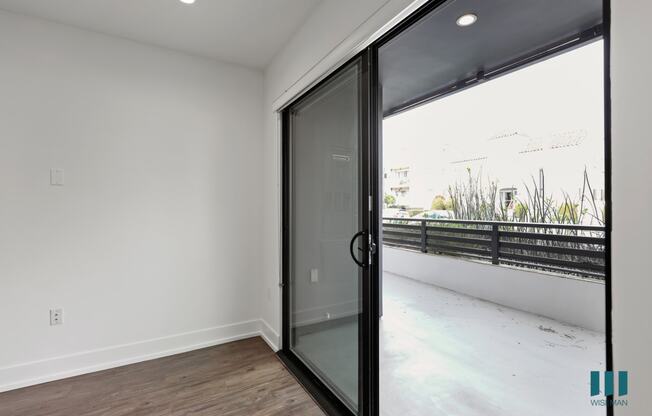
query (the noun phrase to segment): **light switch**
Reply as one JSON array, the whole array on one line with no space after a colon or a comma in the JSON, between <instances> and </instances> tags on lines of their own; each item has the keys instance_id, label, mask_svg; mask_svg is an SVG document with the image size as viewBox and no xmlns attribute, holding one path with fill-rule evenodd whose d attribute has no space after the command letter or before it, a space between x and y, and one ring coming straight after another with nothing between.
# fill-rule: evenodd
<instances>
[{"instance_id":1,"label":"light switch","mask_svg":"<svg viewBox=\"0 0 652 416\"><path fill-rule=\"evenodd\" d=\"M63 186L64 184L64 169L58 168L51 168L50 173L50 185L55 186Z\"/></svg>"},{"instance_id":2,"label":"light switch","mask_svg":"<svg viewBox=\"0 0 652 416\"><path fill-rule=\"evenodd\" d=\"M310 279L311 283L317 283L318 281L318 269L311 269L310 272Z\"/></svg>"}]
</instances>

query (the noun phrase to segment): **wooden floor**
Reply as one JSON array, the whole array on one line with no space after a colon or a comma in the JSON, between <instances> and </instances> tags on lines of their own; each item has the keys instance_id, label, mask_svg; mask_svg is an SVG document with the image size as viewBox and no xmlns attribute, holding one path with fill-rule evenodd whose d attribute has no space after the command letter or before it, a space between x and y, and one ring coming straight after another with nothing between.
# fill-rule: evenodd
<instances>
[{"instance_id":1,"label":"wooden floor","mask_svg":"<svg viewBox=\"0 0 652 416\"><path fill-rule=\"evenodd\" d=\"M323 414L311 398L285 368L265 342L260 338L253 338L218 346L30 387L0 394L0 416L107 416L210 415L251 416L286 415L307 416Z\"/></svg>"}]
</instances>

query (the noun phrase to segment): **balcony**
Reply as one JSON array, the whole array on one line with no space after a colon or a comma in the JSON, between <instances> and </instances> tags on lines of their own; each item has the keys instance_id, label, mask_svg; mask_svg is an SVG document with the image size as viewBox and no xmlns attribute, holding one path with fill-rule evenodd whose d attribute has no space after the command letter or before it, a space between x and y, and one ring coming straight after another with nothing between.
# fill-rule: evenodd
<instances>
[{"instance_id":1,"label":"balcony","mask_svg":"<svg viewBox=\"0 0 652 416\"><path fill-rule=\"evenodd\" d=\"M580 327L494 303L386 272L384 276L384 313L380 324L381 416L444 416L449 415L482 416L561 415L586 416L605 416L604 408L591 406L589 400L589 371L605 369L605 333ZM415 253L422 257L436 257ZM493 266L479 265L485 269Z\"/></svg>"},{"instance_id":2,"label":"balcony","mask_svg":"<svg viewBox=\"0 0 652 416\"><path fill-rule=\"evenodd\" d=\"M593 330L604 331L605 231L603 227L580 225L501 222L433 219L398 219L387 218L383 220L384 270L471 296Z\"/></svg>"},{"instance_id":3,"label":"balcony","mask_svg":"<svg viewBox=\"0 0 652 416\"><path fill-rule=\"evenodd\" d=\"M602 415L605 409L591 407L588 399L589 371L605 369L605 256L605 231L603 227L578 225L386 218L383 222L383 316L381 323L381 407L384 416L403 416L401 409L412 409L409 415L535 415L545 408L549 414Z\"/></svg>"}]
</instances>

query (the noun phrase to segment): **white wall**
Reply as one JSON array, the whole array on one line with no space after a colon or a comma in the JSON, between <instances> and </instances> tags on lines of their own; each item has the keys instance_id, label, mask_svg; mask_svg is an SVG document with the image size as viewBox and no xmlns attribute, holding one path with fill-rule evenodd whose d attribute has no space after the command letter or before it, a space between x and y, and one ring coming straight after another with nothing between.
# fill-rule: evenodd
<instances>
[{"instance_id":1,"label":"white wall","mask_svg":"<svg viewBox=\"0 0 652 416\"><path fill-rule=\"evenodd\" d=\"M652 343L652 301L652 275L647 260L652 249L652 222L648 219L652 208L652 193L646 191L649 187L649 156L652 152L652 141L647 137L652 129L649 114L649 98L652 94L652 88L646 80L647 70L652 64L652 52L647 42L651 34L647 20L652 11L652 3L644 0L612 0L612 69L613 223L613 338L616 369L630 371L629 407L616 409L617 416L645 415L649 406L645 397L652 389L652 361L649 357L649 347ZM409 4L409 0L368 0L357 2L333 0L320 5L283 51L275 58L265 73L265 91L264 112L265 122L264 199L274 208L265 212L265 231L261 246L264 254L262 315L277 333L280 329L280 292L278 288L280 264L280 160L278 122L274 110L349 54L350 50L383 26L400 10Z\"/></svg>"},{"instance_id":2,"label":"white wall","mask_svg":"<svg viewBox=\"0 0 652 416\"><path fill-rule=\"evenodd\" d=\"M652 359L650 355L652 343L652 268L649 261L652 250L652 222L649 217L652 210L652 193L650 189L650 157L652 153L650 102L652 95L652 85L647 80L652 62L652 50L649 43L652 33L647 16L652 15L652 2L644 0L612 0L612 40L611 63L612 97L612 152L613 226L612 243L614 368L621 370L629 370L630 384L629 406L616 411L617 416L650 415L649 395L652 391Z\"/></svg>"},{"instance_id":3,"label":"white wall","mask_svg":"<svg viewBox=\"0 0 652 416\"><path fill-rule=\"evenodd\" d=\"M397 248L383 247L383 270L392 273L516 309L551 318L566 323L601 332L605 332L605 287L603 283L571 278L567 278L515 268L487 264L445 256L428 254Z\"/></svg>"},{"instance_id":4,"label":"white wall","mask_svg":"<svg viewBox=\"0 0 652 416\"><path fill-rule=\"evenodd\" d=\"M260 263L252 246L262 227L263 186L262 153L262 73L16 15L0 12L0 316L3 324L0 339L0 390L213 343L260 332ZM50 168L65 168L65 187L49 187ZM64 326L49 327L50 307L64 307Z\"/></svg>"}]
</instances>

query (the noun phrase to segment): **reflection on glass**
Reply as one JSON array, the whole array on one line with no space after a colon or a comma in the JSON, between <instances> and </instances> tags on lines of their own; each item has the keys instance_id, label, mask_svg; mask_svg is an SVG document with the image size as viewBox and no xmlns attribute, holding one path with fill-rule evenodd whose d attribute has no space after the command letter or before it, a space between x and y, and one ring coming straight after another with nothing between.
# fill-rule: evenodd
<instances>
[{"instance_id":1,"label":"reflection on glass","mask_svg":"<svg viewBox=\"0 0 652 416\"><path fill-rule=\"evenodd\" d=\"M359 289L359 269L349 255L349 240L359 230L358 217L358 162L360 83L360 64L356 61L333 79L290 109L291 159L291 195L290 266L291 350L354 411L358 408L358 320L360 312Z\"/></svg>"}]
</instances>

